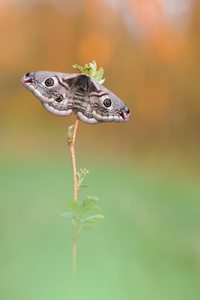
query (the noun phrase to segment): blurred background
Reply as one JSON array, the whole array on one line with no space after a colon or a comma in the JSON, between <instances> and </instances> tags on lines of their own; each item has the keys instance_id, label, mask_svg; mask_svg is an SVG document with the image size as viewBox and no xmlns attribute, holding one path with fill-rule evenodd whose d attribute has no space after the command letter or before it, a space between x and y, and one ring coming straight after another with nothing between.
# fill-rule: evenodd
<instances>
[{"instance_id":1,"label":"blurred background","mask_svg":"<svg viewBox=\"0 0 200 300\"><path fill-rule=\"evenodd\" d=\"M0 200L1 222L1 299L121 299L178 300L199 299L200 295L200 220L199 149L200 109L200 85L198 81L200 73L200 4L197 0L22 0L0 0L1 53L0 58L0 173L1 181ZM131 112L131 120L124 124L107 123L94 126L80 123L76 145L78 165L90 169L88 181L89 188L80 194L98 194L105 218L92 231L84 232L80 239L78 253L78 272L76 282L71 279L71 221L60 217L72 195L71 168L66 140L67 127L74 122L75 117L57 117L45 111L37 99L21 85L20 78L29 71L38 70L73 72L72 65L76 63L82 65L94 60L105 69L105 85L125 101Z\"/></svg>"}]
</instances>

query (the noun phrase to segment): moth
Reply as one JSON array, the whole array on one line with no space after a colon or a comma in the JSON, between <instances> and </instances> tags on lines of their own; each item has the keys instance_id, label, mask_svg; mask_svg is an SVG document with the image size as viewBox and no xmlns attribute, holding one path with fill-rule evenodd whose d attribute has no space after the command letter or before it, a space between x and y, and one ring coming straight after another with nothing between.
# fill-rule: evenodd
<instances>
[{"instance_id":1,"label":"moth","mask_svg":"<svg viewBox=\"0 0 200 300\"><path fill-rule=\"evenodd\" d=\"M68 116L74 113L82 121L90 124L94 124L102 122L124 122L129 120L130 113L128 108L119 97L103 86L95 81L92 77L84 73L79 74L75 73L66 73L43 71L34 71L26 74L21 80L22 84L36 96L40 101L43 107L48 111L56 115L63 116Z\"/></svg>"}]
</instances>

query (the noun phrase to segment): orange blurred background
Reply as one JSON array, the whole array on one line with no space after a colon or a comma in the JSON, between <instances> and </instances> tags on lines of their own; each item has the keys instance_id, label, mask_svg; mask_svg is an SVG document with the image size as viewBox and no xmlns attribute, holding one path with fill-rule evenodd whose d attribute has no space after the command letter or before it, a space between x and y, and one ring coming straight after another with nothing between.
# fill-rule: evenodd
<instances>
[{"instance_id":1,"label":"orange blurred background","mask_svg":"<svg viewBox=\"0 0 200 300\"><path fill-rule=\"evenodd\" d=\"M1 281L0 299L13 300L97 299L112 300L134 299L141 300L198 300L200 293L199 277L200 253L200 196L199 173L200 86L198 82L200 73L200 1L196 0L0 0L0 30L1 34L0 61L0 176L1 187L0 200L1 224L0 228L1 242ZM72 181L71 166L66 138L68 126L74 122L75 117L58 117L44 110L37 99L21 85L20 80L25 73L34 70L44 70L74 73L73 64L83 65L93 60L105 69L105 85L122 99L131 110L131 120L125 124L109 123L90 125L80 122L76 143L77 165L89 169L90 173L85 183L89 187L80 191L79 200L86 194L98 195L105 219L97 224L95 228L82 234L78 246L77 281L73 282L71 276L71 222L61 216L72 197Z\"/></svg>"},{"instance_id":2,"label":"orange blurred background","mask_svg":"<svg viewBox=\"0 0 200 300\"><path fill-rule=\"evenodd\" d=\"M103 152L106 147L106 153L139 158L143 159L154 153L162 156L169 152L176 153L176 157L183 156L187 160L193 152L198 159L198 152L200 120L199 116L200 106L199 102L200 88L198 81L200 66L200 37L199 33L200 27L199 17L200 5L198 1L192 0L166 1L168 0L106 1L79 0L75 1L17 1L0 1L1 54L0 59L1 92L0 109L1 146L1 155L8 158L31 157L42 155L66 155L65 140L67 126L73 122L74 118L68 118L56 117L44 111L37 100L21 86L20 79L24 73L33 70L50 70L66 72L75 72L72 68L73 63L84 64L95 59L98 65L104 67L106 80L105 85L123 99L132 112L131 121L125 124L104 124L93 126L81 123L78 140L80 152L91 153Z\"/></svg>"}]
</instances>

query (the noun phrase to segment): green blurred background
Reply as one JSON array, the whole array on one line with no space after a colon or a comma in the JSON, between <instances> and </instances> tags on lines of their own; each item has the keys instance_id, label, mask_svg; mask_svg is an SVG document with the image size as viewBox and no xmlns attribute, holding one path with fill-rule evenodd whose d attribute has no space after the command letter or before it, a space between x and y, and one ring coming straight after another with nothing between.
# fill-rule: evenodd
<instances>
[{"instance_id":1,"label":"green blurred background","mask_svg":"<svg viewBox=\"0 0 200 300\"><path fill-rule=\"evenodd\" d=\"M1 0L0 9L1 52L0 59L0 89L1 93L0 108L0 168L1 188L0 192L1 232L1 279L0 296L1 300L20 299L38 300L43 299L115 299L184 300L200 298L200 202L199 168L200 88L199 80L200 66L200 5L198 0L64 0L29 0ZM73 73L72 64L86 64L94 59L105 69L106 86L122 98L132 111L131 120L125 124L112 124L91 125L80 123L76 145L78 165L91 170L87 180L89 188L81 192L81 197L85 193L99 196L105 219L97 224L92 230L83 232L78 245L78 269L76 281L71 280L71 222L60 216L72 196L71 166L66 141L66 128L75 121L75 117L63 118L47 113L33 96L21 86L20 79L24 73L33 70L52 70Z\"/></svg>"}]
</instances>

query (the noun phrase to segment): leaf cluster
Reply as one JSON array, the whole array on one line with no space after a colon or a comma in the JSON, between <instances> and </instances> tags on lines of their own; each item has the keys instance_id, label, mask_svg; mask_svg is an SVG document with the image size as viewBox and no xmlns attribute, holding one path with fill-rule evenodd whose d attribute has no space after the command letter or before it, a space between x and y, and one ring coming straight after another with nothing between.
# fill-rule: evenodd
<instances>
[{"instance_id":1,"label":"leaf cluster","mask_svg":"<svg viewBox=\"0 0 200 300\"><path fill-rule=\"evenodd\" d=\"M96 223L99 220L103 219L105 217L101 214L101 210L97 204L98 198L95 196L86 196L81 202L80 200L76 202L72 201L68 204L68 211L64 214L66 215L63 216L72 218L72 222L75 233L75 236L77 239L83 229L90 229L92 225Z\"/></svg>"},{"instance_id":2,"label":"leaf cluster","mask_svg":"<svg viewBox=\"0 0 200 300\"><path fill-rule=\"evenodd\" d=\"M102 215L100 207L98 205L98 201L99 201L97 196L87 196L81 200L76 201L70 201L67 206L68 210L66 212L62 213L62 216L72 219L72 223L74 231L74 239L78 238L83 228L84 229L89 229L99 220L105 219L103 215ZM88 170L84 168L77 172L78 184L78 188L85 187L84 183L85 177L89 174L89 170Z\"/></svg>"},{"instance_id":3,"label":"leaf cluster","mask_svg":"<svg viewBox=\"0 0 200 300\"><path fill-rule=\"evenodd\" d=\"M100 84L103 84L105 80L105 78L103 78L104 74L104 70L101 66L98 70L97 67L96 61L93 60L93 61L89 63L84 65L85 66L81 66L77 64L72 65L74 66L72 67L76 69L81 73L85 73L92 77L92 78Z\"/></svg>"}]
</instances>

